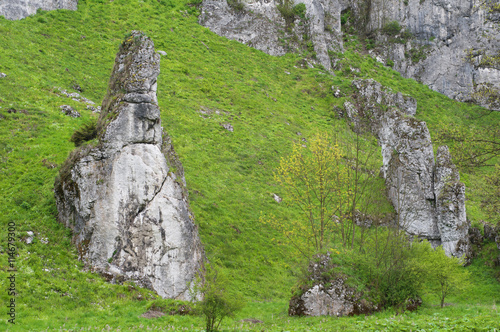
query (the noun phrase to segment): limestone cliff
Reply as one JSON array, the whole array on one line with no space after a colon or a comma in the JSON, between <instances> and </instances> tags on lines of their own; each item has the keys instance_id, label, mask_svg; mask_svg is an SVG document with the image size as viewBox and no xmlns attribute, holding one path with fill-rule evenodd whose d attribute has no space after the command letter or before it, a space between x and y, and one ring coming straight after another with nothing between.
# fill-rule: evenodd
<instances>
[{"instance_id":1,"label":"limestone cliff","mask_svg":"<svg viewBox=\"0 0 500 332\"><path fill-rule=\"evenodd\" d=\"M342 51L341 13L350 11L358 32L375 38L379 46L370 53L384 63L390 60L394 62L394 69L406 77L415 79L435 90L459 101L471 101L494 110L500 110L500 0L426 0L294 0L203 0L199 22L219 35L244 43L272 55L280 55L294 51L307 51L309 55L328 70L333 66L329 51ZM390 21L397 21L401 29L395 33L409 32L411 37L398 38L398 34L390 39L382 30ZM297 14L295 9L300 4L305 4L305 12Z\"/></svg>"},{"instance_id":2,"label":"limestone cliff","mask_svg":"<svg viewBox=\"0 0 500 332\"><path fill-rule=\"evenodd\" d=\"M416 120L413 116L417 109L416 101L410 97L393 93L374 80L357 80L352 83L356 92L353 96L353 103L348 102L344 105L347 117L353 122L356 130L368 130L377 137L382 148L383 164L382 172L386 182L389 197L396 210L398 218L397 222L407 233L428 239L434 245L442 245L448 255L460 256L467 253L469 246L467 234L469 226L466 220L465 207L465 187L460 181L459 173L452 162L447 147L439 147L437 155L437 162L435 163L431 138L425 122Z\"/></svg>"},{"instance_id":3,"label":"limestone cliff","mask_svg":"<svg viewBox=\"0 0 500 332\"><path fill-rule=\"evenodd\" d=\"M398 71L405 77L415 79L435 90L460 101L472 101L495 110L500 110L500 28L500 2L496 0L430 0L426 1L414 0L401 1L397 0L370 0L370 10L366 17L367 31L374 32L381 45L373 51L385 60L389 59L394 62L394 69ZM412 36L405 42L390 42L396 38L389 38L380 30L391 21L397 21L401 27L401 32L408 30Z\"/></svg>"},{"instance_id":4,"label":"limestone cliff","mask_svg":"<svg viewBox=\"0 0 500 332\"><path fill-rule=\"evenodd\" d=\"M17 20L22 19L31 15L36 14L38 9L47 10L66 9L73 10L77 9L78 0L2 0L0 3L0 16L4 16L7 20Z\"/></svg>"},{"instance_id":5,"label":"limestone cliff","mask_svg":"<svg viewBox=\"0 0 500 332\"><path fill-rule=\"evenodd\" d=\"M112 281L134 280L141 285L156 291L159 295L166 298L189 299L188 285L202 265L203 249L189 207L186 187L182 166L176 155L168 136L162 129L156 94L157 78L160 71L160 57L154 50L153 41L135 30L122 44L116 58L109 85L98 123L98 143L86 145L75 150L62 167L55 184L55 193L59 221L72 229L74 242L78 249L80 258L86 266L106 276Z\"/></svg>"},{"instance_id":6,"label":"limestone cliff","mask_svg":"<svg viewBox=\"0 0 500 332\"><path fill-rule=\"evenodd\" d=\"M203 0L202 9L199 19L200 23L220 35L243 43L272 55L283 55L288 52L299 50L314 52L314 57L327 69L331 69L331 63L328 51L342 51L340 15L341 8L338 0L285 0L281 1L269 0ZM298 8L298 4L304 4L305 11L301 12ZM339 15L332 15L332 13L339 13Z\"/></svg>"}]
</instances>

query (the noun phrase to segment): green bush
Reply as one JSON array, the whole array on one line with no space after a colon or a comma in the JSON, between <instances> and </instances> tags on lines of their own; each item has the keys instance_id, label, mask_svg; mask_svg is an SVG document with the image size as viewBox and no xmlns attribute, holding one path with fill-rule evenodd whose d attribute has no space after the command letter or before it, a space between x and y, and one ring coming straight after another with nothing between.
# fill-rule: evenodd
<instances>
[{"instance_id":1,"label":"green bush","mask_svg":"<svg viewBox=\"0 0 500 332\"><path fill-rule=\"evenodd\" d=\"M278 3L277 8L280 13L285 20L285 21L287 28L291 28L294 22L295 18L295 8L293 0L283 0L279 5Z\"/></svg>"},{"instance_id":2,"label":"green bush","mask_svg":"<svg viewBox=\"0 0 500 332\"><path fill-rule=\"evenodd\" d=\"M203 298L196 306L196 312L205 317L206 332L218 331L222 320L227 317L233 317L236 312L241 309L244 305L240 297L236 294L229 291L228 287L230 283L228 278L223 274L222 270L211 264L207 264L203 282L200 278L195 282L193 289L195 296L200 296Z\"/></svg>"},{"instance_id":3,"label":"green bush","mask_svg":"<svg viewBox=\"0 0 500 332\"><path fill-rule=\"evenodd\" d=\"M293 7L293 11L294 15L304 20L306 19L305 14L306 16L306 8L305 4L301 3Z\"/></svg>"},{"instance_id":4,"label":"green bush","mask_svg":"<svg viewBox=\"0 0 500 332\"><path fill-rule=\"evenodd\" d=\"M97 123L95 119L84 124L78 129L74 132L70 139L70 141L74 143L76 147L80 146L84 143L91 140L95 139L97 136Z\"/></svg>"},{"instance_id":5,"label":"green bush","mask_svg":"<svg viewBox=\"0 0 500 332\"><path fill-rule=\"evenodd\" d=\"M388 23L383 27L382 32L390 36L395 36L400 33L401 29L401 27L398 21L392 21Z\"/></svg>"}]
</instances>

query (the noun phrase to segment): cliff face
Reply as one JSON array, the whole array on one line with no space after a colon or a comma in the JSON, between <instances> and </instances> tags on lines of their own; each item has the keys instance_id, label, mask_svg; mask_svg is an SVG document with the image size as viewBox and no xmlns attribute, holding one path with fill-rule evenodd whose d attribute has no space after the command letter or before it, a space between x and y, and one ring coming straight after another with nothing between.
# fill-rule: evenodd
<instances>
[{"instance_id":1,"label":"cliff face","mask_svg":"<svg viewBox=\"0 0 500 332\"><path fill-rule=\"evenodd\" d=\"M460 101L472 101L495 110L500 110L500 40L500 3L496 0L462 0L458 1L444 0L410 0L406 1L386 0L372 1L367 18L367 31L372 32L382 28L391 21L397 21L402 28L401 32L407 30L414 36L405 43L391 43L389 38L382 33L377 34L377 39L383 44L374 51L384 59L391 59L394 63L394 69L406 77L415 79L435 90Z\"/></svg>"},{"instance_id":2,"label":"cliff face","mask_svg":"<svg viewBox=\"0 0 500 332\"><path fill-rule=\"evenodd\" d=\"M435 246L442 245L448 255L460 256L468 253L469 245L467 236L469 227L465 212L465 185L461 183L458 171L453 164L447 147L443 146L438 149L435 163L431 138L425 122L416 120L413 116L417 109L416 101L410 97L393 93L374 80L357 80L352 83L356 92L353 98L353 103L345 102L346 115L354 125L356 130L368 130L376 136L382 148L383 164L383 175L385 179L389 197L397 213L397 222L407 233L427 239Z\"/></svg>"},{"instance_id":3,"label":"cliff face","mask_svg":"<svg viewBox=\"0 0 500 332\"><path fill-rule=\"evenodd\" d=\"M202 266L203 250L189 207L182 166L175 153L168 137L162 130L156 94L156 82L160 69L160 56L155 52L153 42L141 33L135 31L122 44L118 53L98 123L98 143L86 145L75 150L64 164L56 181L55 192L59 220L74 231L73 240L86 266L101 273L114 282L133 280L143 286L154 290L161 296L166 298L189 299L188 285Z\"/></svg>"},{"instance_id":4,"label":"cliff face","mask_svg":"<svg viewBox=\"0 0 500 332\"><path fill-rule=\"evenodd\" d=\"M328 69L332 68L328 51L342 51L342 46L340 16L341 8L339 0L305 0L289 1L261 0L203 0L199 22L217 34L243 43L272 55L280 55L297 50L314 52L317 61ZM305 11L301 11L300 3ZM332 13L339 13L333 16Z\"/></svg>"},{"instance_id":5,"label":"cliff face","mask_svg":"<svg viewBox=\"0 0 500 332\"><path fill-rule=\"evenodd\" d=\"M471 101L494 110L500 110L500 5L498 0L462 0L458 1L444 0L366 0L360 1L346 0L203 0L199 22L219 35L242 42L272 55L280 55L294 51L314 51L312 58L329 70L333 60L329 51L342 51L341 13L350 9L358 31L375 36L380 46L370 52L383 62L394 61L394 69L406 77L415 79L435 90L459 101ZM397 21L402 28L401 33L408 30L413 37L402 43L391 42L391 38L380 31L390 21ZM305 12L301 14L299 10L294 10L300 4L305 4Z\"/></svg>"},{"instance_id":6,"label":"cliff face","mask_svg":"<svg viewBox=\"0 0 500 332\"><path fill-rule=\"evenodd\" d=\"M4 16L7 20L19 20L31 15L36 14L38 9L47 10L66 9L73 10L77 10L78 0L2 0L0 3L0 16Z\"/></svg>"}]
</instances>

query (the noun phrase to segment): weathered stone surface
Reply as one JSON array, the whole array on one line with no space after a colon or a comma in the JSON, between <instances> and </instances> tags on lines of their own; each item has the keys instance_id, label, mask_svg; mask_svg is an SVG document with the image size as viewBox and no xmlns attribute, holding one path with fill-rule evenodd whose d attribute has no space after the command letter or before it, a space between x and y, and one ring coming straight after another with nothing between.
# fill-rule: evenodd
<instances>
[{"instance_id":1,"label":"weathered stone surface","mask_svg":"<svg viewBox=\"0 0 500 332\"><path fill-rule=\"evenodd\" d=\"M465 202L465 185L461 183L458 171L452 161L448 148L445 146L438 147L436 158L436 165L434 173L434 188L436 200L436 208L437 224L441 238L441 243L446 253L452 253L456 256L461 256L468 253L468 244L463 242L467 238L469 225L466 219Z\"/></svg>"},{"instance_id":2,"label":"weathered stone surface","mask_svg":"<svg viewBox=\"0 0 500 332\"><path fill-rule=\"evenodd\" d=\"M487 55L495 56L500 47L499 20L492 8L492 4L499 4L497 0L487 1L463 0L459 1L445 0L431 0L427 1L413 0L406 1L392 0L371 1L371 7L366 22L366 31L375 32L389 22L398 21L403 28L402 31L407 30L416 37L405 43L391 43L385 35L379 33L377 39L384 44L375 50L375 55L394 62L394 69L398 71L405 77L415 79L435 90L460 101L473 101L489 108L500 110L498 95L500 87L498 63L494 65L481 60ZM478 92L487 87L496 91L497 98L485 98ZM357 15L363 15L363 12L358 10Z\"/></svg>"},{"instance_id":3,"label":"weathered stone surface","mask_svg":"<svg viewBox=\"0 0 500 332\"><path fill-rule=\"evenodd\" d=\"M73 240L86 266L105 275L112 281L133 280L143 286L154 290L161 296L166 298L189 299L188 285L202 265L203 251L188 203L182 166L175 153L168 137L161 129L160 112L156 99L156 80L159 73L159 55L155 53L152 41L141 33L136 31L122 43L117 57L98 123L99 144L84 146L73 151L61 170L55 185L55 192L59 221L72 229L74 234Z\"/></svg>"},{"instance_id":4,"label":"weathered stone surface","mask_svg":"<svg viewBox=\"0 0 500 332\"><path fill-rule=\"evenodd\" d=\"M328 54L328 50L337 51L342 50L342 45L340 19L341 8L338 0L297 0L292 3L295 5L303 3L306 8L306 20L296 16L287 22L278 9L279 1L271 0L243 0L237 1L243 8L239 9L229 6L226 0L203 0L199 22L219 35L238 41L272 55L283 55L288 52L298 49L304 49L308 40L312 42L317 61L329 70L331 66L330 58ZM329 13L339 13L333 16Z\"/></svg>"},{"instance_id":5,"label":"weathered stone surface","mask_svg":"<svg viewBox=\"0 0 500 332\"><path fill-rule=\"evenodd\" d=\"M271 0L235 0L243 9L229 6L226 0L203 0L199 22L219 35L244 43L272 55L279 55L303 49L308 39L312 42L317 61L329 70L334 59L329 58L328 50L342 51L341 12L350 9L358 30L368 34L375 34L382 46L372 51L374 57L384 63L390 58L394 63L394 69L406 77L416 79L434 90L460 101L470 101L500 111L500 61L487 61L498 54L500 47L500 14L492 7L498 0L487 1L465 0L458 1L446 0L412 0L406 1L394 0L372 1L336 0L295 0L292 5L305 4L307 20L300 20L297 16L287 23L277 6L285 1ZM393 43L386 35L377 32L390 21L397 21L415 37L405 43Z\"/></svg>"},{"instance_id":6,"label":"weathered stone surface","mask_svg":"<svg viewBox=\"0 0 500 332\"><path fill-rule=\"evenodd\" d=\"M47 10L66 9L73 10L77 10L78 0L2 0L0 4L0 16L4 16L7 20L19 20L31 15L36 14L38 9Z\"/></svg>"},{"instance_id":7,"label":"weathered stone surface","mask_svg":"<svg viewBox=\"0 0 500 332\"><path fill-rule=\"evenodd\" d=\"M335 316L350 316L360 314L366 314L378 310L377 306L362 298L363 294L358 292L352 287L345 285L346 277L332 271L336 267L332 264L330 254L316 256L315 262L311 262L308 268L308 284L313 286L302 286L300 295L294 295L290 301L288 314L291 316L320 316L324 315Z\"/></svg>"},{"instance_id":8,"label":"weathered stone surface","mask_svg":"<svg viewBox=\"0 0 500 332\"><path fill-rule=\"evenodd\" d=\"M460 256L468 250L468 224L466 220L465 209L464 185L459 180L459 174L452 162L446 147L439 147L437 165L435 165L431 137L425 122L416 120L413 116L416 112L417 104L413 98L393 93L374 80L356 80L352 83L356 91L352 103L348 102L344 105L346 115L354 125L356 130L368 130L376 136L382 148L383 165L382 172L386 182L389 197L397 212L397 222L407 233L428 239L434 246L442 244L448 255Z\"/></svg>"}]
</instances>

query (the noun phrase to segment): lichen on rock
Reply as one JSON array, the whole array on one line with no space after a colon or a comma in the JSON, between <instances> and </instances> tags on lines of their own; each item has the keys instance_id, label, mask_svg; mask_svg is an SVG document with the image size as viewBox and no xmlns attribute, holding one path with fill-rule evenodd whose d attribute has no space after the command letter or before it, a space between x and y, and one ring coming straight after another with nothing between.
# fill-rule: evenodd
<instances>
[{"instance_id":1,"label":"lichen on rock","mask_svg":"<svg viewBox=\"0 0 500 332\"><path fill-rule=\"evenodd\" d=\"M88 268L99 272L113 282L132 280L145 287L152 289L164 298L189 299L188 285L202 266L204 254L192 213L189 207L182 166L174 150L170 139L161 127L160 112L156 96L156 81L160 71L160 57L154 50L153 42L141 32L133 31L124 41L117 56L98 123L98 143L85 145L73 151L61 170L55 184L55 193L59 221L73 230L73 241L77 247L80 258Z\"/></svg>"}]
</instances>

